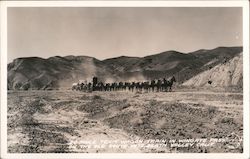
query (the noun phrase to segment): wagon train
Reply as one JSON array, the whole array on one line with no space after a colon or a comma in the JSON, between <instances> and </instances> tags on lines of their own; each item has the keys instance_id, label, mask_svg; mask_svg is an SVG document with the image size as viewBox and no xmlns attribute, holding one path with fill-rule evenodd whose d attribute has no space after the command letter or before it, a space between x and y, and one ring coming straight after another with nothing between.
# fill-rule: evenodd
<instances>
[{"instance_id":1,"label":"wagon train","mask_svg":"<svg viewBox=\"0 0 250 159\"><path fill-rule=\"evenodd\" d=\"M80 81L77 83L73 83L72 86L72 90L79 91L89 92L96 91L132 91L132 92L136 91L139 92L137 91L143 92L141 91L148 92L163 92L172 91L172 87L174 83L176 80L174 76L173 76L167 80L166 78L153 80L149 81L138 82L122 82L122 81L110 83L105 83L101 81L100 80L99 82L97 77L93 77L92 82L86 82L88 81L82 82L84 81Z\"/></svg>"}]
</instances>

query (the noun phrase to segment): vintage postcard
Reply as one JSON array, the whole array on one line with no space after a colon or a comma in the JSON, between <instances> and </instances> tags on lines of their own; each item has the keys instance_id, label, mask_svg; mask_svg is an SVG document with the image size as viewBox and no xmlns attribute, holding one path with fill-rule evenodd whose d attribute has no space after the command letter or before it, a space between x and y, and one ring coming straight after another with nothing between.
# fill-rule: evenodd
<instances>
[{"instance_id":1,"label":"vintage postcard","mask_svg":"<svg viewBox=\"0 0 250 159\"><path fill-rule=\"evenodd\" d=\"M1 158L8 158L165 158L249 158L249 152L249 14L249 3L245 1L104 1L83 1L79 2L59 1L9 1L1 3Z\"/></svg>"}]
</instances>

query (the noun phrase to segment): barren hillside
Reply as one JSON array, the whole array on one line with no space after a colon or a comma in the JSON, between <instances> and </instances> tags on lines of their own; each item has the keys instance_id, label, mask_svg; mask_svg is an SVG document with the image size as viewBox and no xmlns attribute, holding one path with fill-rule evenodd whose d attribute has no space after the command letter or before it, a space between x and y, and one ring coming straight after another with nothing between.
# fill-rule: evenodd
<instances>
[{"instance_id":1,"label":"barren hillside","mask_svg":"<svg viewBox=\"0 0 250 159\"><path fill-rule=\"evenodd\" d=\"M67 56L63 57L57 56L46 59L36 57L18 58L8 64L8 89L21 90L33 89L36 90L70 88L73 82L77 82L80 80L86 80L90 81L93 76L97 76L102 82L127 81L138 81L155 79L173 76L173 74L176 78L178 83L180 84L203 72L223 63L226 60L230 60L242 52L242 47L219 47L211 50L200 50L190 53L182 53L174 51L168 51L144 57L128 57L124 56L108 59L102 61L92 57L84 56ZM242 80L240 76L240 79L233 79L236 80ZM223 86L227 86L225 83Z\"/></svg>"},{"instance_id":2,"label":"barren hillside","mask_svg":"<svg viewBox=\"0 0 250 159\"><path fill-rule=\"evenodd\" d=\"M232 87L230 86L238 87L242 87L243 83L242 78L243 80L243 57L242 53L232 59L216 66L215 67L201 73L185 82L183 85L188 86L201 86L220 87Z\"/></svg>"}]
</instances>

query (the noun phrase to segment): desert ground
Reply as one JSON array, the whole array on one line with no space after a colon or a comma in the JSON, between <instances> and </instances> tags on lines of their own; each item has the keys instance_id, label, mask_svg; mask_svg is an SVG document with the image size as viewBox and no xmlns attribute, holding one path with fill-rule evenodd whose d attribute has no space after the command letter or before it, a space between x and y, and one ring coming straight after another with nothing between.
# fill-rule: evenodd
<instances>
[{"instance_id":1,"label":"desert ground","mask_svg":"<svg viewBox=\"0 0 250 159\"><path fill-rule=\"evenodd\" d=\"M77 152L86 153L96 153L117 152L124 153L131 152L176 153L191 152L198 153L211 153L224 152L241 153L243 150L242 138L243 134L243 94L238 92L199 91L187 90L183 91L175 90L172 92L115 92L97 92L87 93L78 91L64 90L54 90L52 91L8 91L8 131L8 152L13 153L73 153Z\"/></svg>"}]
</instances>

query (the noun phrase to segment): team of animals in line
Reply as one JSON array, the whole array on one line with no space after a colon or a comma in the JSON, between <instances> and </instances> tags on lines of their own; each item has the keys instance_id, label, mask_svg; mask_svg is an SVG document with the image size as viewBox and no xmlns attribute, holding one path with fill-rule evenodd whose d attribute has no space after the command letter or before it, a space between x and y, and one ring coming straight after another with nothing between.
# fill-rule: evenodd
<instances>
[{"instance_id":1,"label":"team of animals in line","mask_svg":"<svg viewBox=\"0 0 250 159\"><path fill-rule=\"evenodd\" d=\"M149 91L156 92L154 91L159 92L163 91L167 92L168 91L172 91L172 86L175 81L176 83L176 80L174 76L173 76L168 80L165 78L161 79L142 82L120 82L106 83L99 81L98 83L98 78L94 76L92 82L87 83L87 81L83 82L73 83L72 86L72 90L88 92L97 91L130 91L135 92L133 91L138 91L151 92Z\"/></svg>"}]
</instances>

